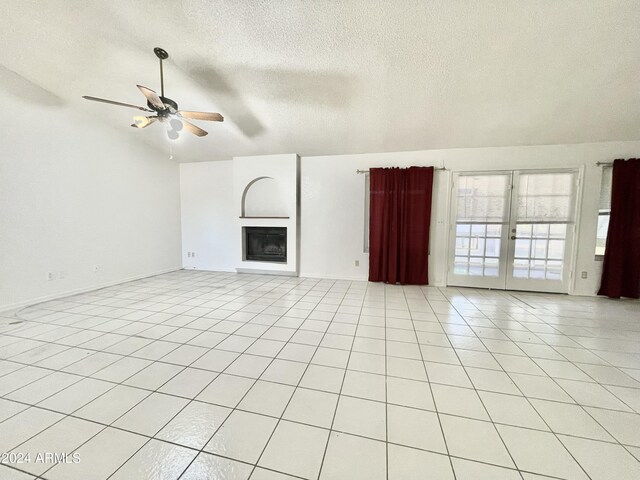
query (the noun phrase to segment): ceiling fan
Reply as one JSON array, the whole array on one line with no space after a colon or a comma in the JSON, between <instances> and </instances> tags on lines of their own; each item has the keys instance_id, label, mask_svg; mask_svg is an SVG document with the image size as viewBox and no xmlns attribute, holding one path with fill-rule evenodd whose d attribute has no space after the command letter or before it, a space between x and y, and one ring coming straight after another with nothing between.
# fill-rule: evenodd
<instances>
[{"instance_id":1,"label":"ceiling fan","mask_svg":"<svg viewBox=\"0 0 640 480\"><path fill-rule=\"evenodd\" d=\"M155 113L155 116L133 116L134 123L130 126L137 128L144 128L158 121L169 124L168 135L170 139L177 139L180 131L184 128L196 136L203 137L209 133L184 119L215 121L223 122L224 118L221 114L217 113L178 110L178 106L175 101L164 96L163 61L170 56L164 49L157 47L153 51L160 61L161 94L157 95L155 91L145 86L137 85L138 88L147 99L147 108L135 105L91 96L83 96L83 99L132 108L147 112Z\"/></svg>"}]
</instances>

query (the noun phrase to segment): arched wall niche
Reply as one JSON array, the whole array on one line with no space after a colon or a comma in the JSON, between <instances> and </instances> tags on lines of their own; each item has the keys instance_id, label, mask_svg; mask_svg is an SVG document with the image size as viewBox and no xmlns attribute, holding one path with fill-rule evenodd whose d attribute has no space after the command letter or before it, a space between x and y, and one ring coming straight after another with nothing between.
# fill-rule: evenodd
<instances>
[{"instance_id":1,"label":"arched wall niche","mask_svg":"<svg viewBox=\"0 0 640 480\"><path fill-rule=\"evenodd\" d=\"M285 217L289 216L283 194L277 180L272 177L262 176L254 179L248 183L244 190L242 196L241 217Z\"/></svg>"}]
</instances>

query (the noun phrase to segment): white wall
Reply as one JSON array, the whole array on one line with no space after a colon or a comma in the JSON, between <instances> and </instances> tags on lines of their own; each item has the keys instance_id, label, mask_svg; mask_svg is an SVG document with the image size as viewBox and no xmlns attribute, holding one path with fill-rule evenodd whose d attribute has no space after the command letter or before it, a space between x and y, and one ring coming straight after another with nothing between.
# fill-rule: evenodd
<instances>
[{"instance_id":1,"label":"white wall","mask_svg":"<svg viewBox=\"0 0 640 480\"><path fill-rule=\"evenodd\" d=\"M44 107L20 101L10 96L3 96L3 113L0 123L3 138L0 159L0 310L6 309L134 278L180 268L180 231L179 176L177 164L160 151L142 146L133 129L115 130L88 120L68 107ZM47 280L50 271L55 280Z\"/></svg>"},{"instance_id":2,"label":"white wall","mask_svg":"<svg viewBox=\"0 0 640 480\"><path fill-rule=\"evenodd\" d=\"M246 157L237 157L230 161L185 163L180 165L183 257L184 268L234 272L238 269L296 274L298 270L298 238L297 167L298 157L294 154ZM271 226L287 228L287 264L242 261L242 226ZM290 218L240 218L243 192L252 181L263 176L272 177L279 190L281 205L273 214ZM188 252L195 253L195 257L189 257Z\"/></svg>"},{"instance_id":3,"label":"white wall","mask_svg":"<svg viewBox=\"0 0 640 480\"><path fill-rule=\"evenodd\" d=\"M301 157L301 276L364 280L368 279L368 253L364 253L364 229L365 175L355 173L357 169L365 170L371 167L392 166L405 167L412 166L442 166L442 162L429 151L413 152L309 157ZM440 235L444 226L437 212L449 209L446 188L450 172L436 170L434 180L430 243L429 284L443 284L445 274L439 262L432 262L434 256L442 255L446 246ZM360 266L354 265L357 260Z\"/></svg>"},{"instance_id":4,"label":"white wall","mask_svg":"<svg viewBox=\"0 0 640 480\"><path fill-rule=\"evenodd\" d=\"M301 157L300 256L300 276L364 280L368 274L368 254L363 252L364 226L364 176L356 174L356 170L387 166L445 166L448 170L435 172L429 267L430 285L446 285L451 174L456 171L506 170L512 169L577 168L582 171L581 194L574 269L575 273L571 293L582 295L593 295L599 287L601 262L595 259L595 240L601 171L595 162L639 156L640 142L610 142L587 144L438 150L373 154ZM182 211L184 251L196 251L196 258L183 258L185 266L210 270L235 271L241 238L235 227L239 210L231 183L233 176L232 161L181 164ZM587 272L587 279L579 278L582 271Z\"/></svg>"},{"instance_id":5,"label":"white wall","mask_svg":"<svg viewBox=\"0 0 640 480\"><path fill-rule=\"evenodd\" d=\"M182 225L182 257L184 267L206 270L235 272L239 245L241 238L235 227L240 210L233 207L233 165L231 160L228 161L185 163L180 165L180 178ZM196 257L188 257L187 252L194 252Z\"/></svg>"},{"instance_id":6,"label":"white wall","mask_svg":"<svg viewBox=\"0 0 640 480\"><path fill-rule=\"evenodd\" d=\"M446 166L447 171L435 173L429 270L430 284L446 285L449 202L451 172L511 169L561 168L574 167L583 169L583 200L580 211L575 269L577 276L572 292L581 295L593 295L599 286L601 263L594 258L598 199L601 169L594 164L598 161L610 161L616 158L637 157L640 153L640 142L610 142L587 144L438 150L373 154L301 157L302 190L301 195L301 276L359 279L366 279L368 272L368 254L363 253L364 215L364 176L356 174L356 169L395 166ZM587 272L588 279L579 278L582 271ZM354 266L357 259L360 267Z\"/></svg>"}]
</instances>

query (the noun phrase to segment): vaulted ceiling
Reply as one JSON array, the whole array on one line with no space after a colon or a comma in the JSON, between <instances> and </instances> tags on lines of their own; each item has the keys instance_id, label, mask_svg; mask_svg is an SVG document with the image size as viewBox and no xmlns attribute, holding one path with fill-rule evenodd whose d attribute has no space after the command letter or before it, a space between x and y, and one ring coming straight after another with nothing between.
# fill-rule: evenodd
<instances>
[{"instance_id":1,"label":"vaulted ceiling","mask_svg":"<svg viewBox=\"0 0 640 480\"><path fill-rule=\"evenodd\" d=\"M443 148L567 143L640 139L640 8L638 0L587 1L583 0L492 1L444 0L193 0L172 1L84 0L4 0L0 29L0 90L25 104L36 105L43 111L41 121L55 121L56 111L67 108L99 128L113 128L172 154L180 161L218 160L240 155L294 152L303 155L380 152ZM136 111L84 101L80 95L91 95L145 105L136 83L159 89L158 61L151 50L159 45L171 54L165 65L165 93L184 109L218 111L226 117L225 124L196 122L210 132L206 138L184 136L171 143L159 124L140 131L129 126Z\"/></svg>"}]
</instances>

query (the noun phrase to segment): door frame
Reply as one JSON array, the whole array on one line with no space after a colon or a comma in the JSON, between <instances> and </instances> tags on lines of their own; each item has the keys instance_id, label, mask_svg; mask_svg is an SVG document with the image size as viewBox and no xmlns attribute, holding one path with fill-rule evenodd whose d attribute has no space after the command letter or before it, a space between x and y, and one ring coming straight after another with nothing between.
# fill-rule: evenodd
<instances>
[{"instance_id":1,"label":"door frame","mask_svg":"<svg viewBox=\"0 0 640 480\"><path fill-rule=\"evenodd\" d=\"M457 216L457 196L455 192L456 179L461 175L483 175L511 173L513 183L513 172L519 172L554 173L571 172L576 174L575 188L574 219L571 247L565 254L566 267L569 277L566 284L566 291L558 292L552 292L540 290L525 290L542 293L557 293L574 294L577 275L575 269L577 264L578 250L578 239L580 238L585 166L581 165L567 167L524 168L473 170L452 170L449 179L448 192L448 205L449 211L446 217L449 224L447 229L448 237L446 244L446 286L506 290L506 271L504 278L504 286L487 286L451 284L449 279L453 274L453 265L455 254L455 228ZM510 236L511 222L511 211L507 225L507 232ZM512 208L513 190L513 185L508 205ZM513 242L508 242L508 248L515 248L510 244ZM504 248L501 244L501 253Z\"/></svg>"}]
</instances>

